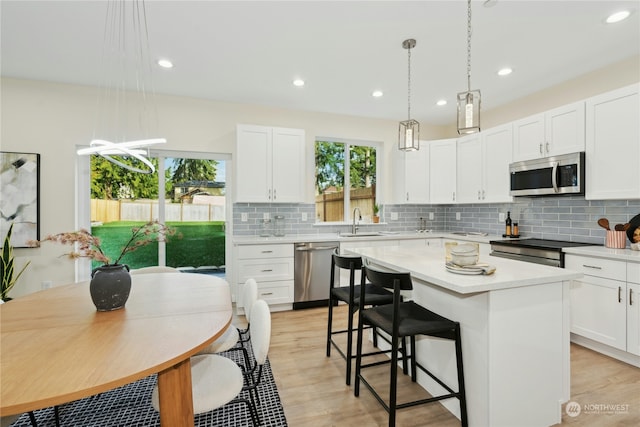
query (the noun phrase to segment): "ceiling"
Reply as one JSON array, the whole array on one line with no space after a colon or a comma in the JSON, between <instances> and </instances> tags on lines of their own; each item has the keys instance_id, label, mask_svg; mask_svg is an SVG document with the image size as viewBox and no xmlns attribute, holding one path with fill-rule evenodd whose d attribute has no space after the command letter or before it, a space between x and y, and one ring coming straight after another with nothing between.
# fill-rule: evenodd
<instances>
[{"instance_id":1,"label":"ceiling","mask_svg":"<svg viewBox=\"0 0 640 427\"><path fill-rule=\"evenodd\" d=\"M455 94L466 90L466 0L435 1L172 1L146 0L151 58L169 57L176 66L169 70L153 68L153 83L157 93L395 120L407 119L407 51L401 47L404 39L415 38L418 44L411 51L411 116L424 124L445 125L455 124ZM482 91L482 108L486 111L583 74L640 54L640 1L553 1L491 0L492 8L476 0L472 1L472 88ZM12 1L1 1L1 76L88 85L100 85L106 1ZM632 9L632 16L619 24L604 24L605 17L622 8ZM514 69L508 77L497 77L497 69L506 66ZM299 77L306 81L305 87L293 87L292 80ZM444 108L434 105L439 98L449 100ZM372 98L372 90L382 90L385 96Z\"/></svg>"}]
</instances>

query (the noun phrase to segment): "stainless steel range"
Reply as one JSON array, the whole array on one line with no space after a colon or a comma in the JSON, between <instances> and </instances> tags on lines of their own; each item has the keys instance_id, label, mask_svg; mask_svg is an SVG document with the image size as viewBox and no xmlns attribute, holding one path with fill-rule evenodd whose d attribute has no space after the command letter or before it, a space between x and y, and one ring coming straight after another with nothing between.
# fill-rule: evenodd
<instances>
[{"instance_id":1,"label":"stainless steel range","mask_svg":"<svg viewBox=\"0 0 640 427\"><path fill-rule=\"evenodd\" d=\"M595 244L576 242L541 239L529 238L531 239L502 240L490 241L492 251L490 255L517 260L564 268L564 255L562 248L582 246L592 246Z\"/></svg>"}]
</instances>

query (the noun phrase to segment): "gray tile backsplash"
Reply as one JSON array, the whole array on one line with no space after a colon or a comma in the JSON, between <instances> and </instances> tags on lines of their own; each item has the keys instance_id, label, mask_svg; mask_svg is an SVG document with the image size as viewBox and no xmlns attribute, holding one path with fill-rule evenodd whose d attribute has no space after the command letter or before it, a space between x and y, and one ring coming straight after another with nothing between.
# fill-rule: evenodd
<instances>
[{"instance_id":1,"label":"gray tile backsplash","mask_svg":"<svg viewBox=\"0 0 640 427\"><path fill-rule=\"evenodd\" d=\"M499 213L510 211L512 220L519 223L520 236L604 244L605 234L603 229L597 225L597 220L602 217L608 218L611 224L624 223L640 212L640 200L589 201L579 196L563 196L558 197L518 198L512 203L484 204L434 205L384 205L382 210L381 224L361 224L359 231L381 230L403 232L411 232L420 228L422 217L426 220L426 227L435 231L474 231L500 235L504 232L504 222L499 220ZM348 232L352 229L350 225L315 225L315 209L313 204L279 204L237 203L233 209L233 226L235 235L259 235L262 227L261 222L265 213L272 217L277 214L285 215L286 234L318 234ZM247 222L241 221L242 213L247 213ZM430 212L434 214L434 220L428 220ZM302 221L303 213L306 213L307 221ZM397 219L391 220L392 214L397 214ZM456 219L456 213L460 213L460 220Z\"/></svg>"}]
</instances>

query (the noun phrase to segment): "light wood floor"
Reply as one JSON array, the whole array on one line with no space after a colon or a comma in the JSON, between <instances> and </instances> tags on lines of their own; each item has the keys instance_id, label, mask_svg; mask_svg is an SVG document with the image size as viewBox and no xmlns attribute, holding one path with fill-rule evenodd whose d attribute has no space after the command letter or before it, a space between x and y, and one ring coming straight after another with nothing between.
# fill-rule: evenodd
<instances>
[{"instance_id":1,"label":"light wood floor","mask_svg":"<svg viewBox=\"0 0 640 427\"><path fill-rule=\"evenodd\" d=\"M331 357L326 357L325 352L327 308L301 310L272 313L272 337L269 358L288 422L291 427L344 426L374 427L387 425L387 414L366 388L361 387L360 398L353 397L353 387L345 385L345 361L336 351L332 351ZM572 344L571 349L572 384L571 400L583 405L604 405L609 404L628 405L628 410L615 414L607 414L602 411L570 417L563 412L563 424L600 427L640 425L640 369ZM460 426L459 421L438 403L434 403L399 411L397 421L399 427L435 426L439 427ZM426 393L421 388L404 377L399 388L403 393L399 401L405 396ZM346 325L346 306L340 306L333 312L338 327ZM388 382L388 365L382 365L379 374L380 385Z\"/></svg>"}]
</instances>

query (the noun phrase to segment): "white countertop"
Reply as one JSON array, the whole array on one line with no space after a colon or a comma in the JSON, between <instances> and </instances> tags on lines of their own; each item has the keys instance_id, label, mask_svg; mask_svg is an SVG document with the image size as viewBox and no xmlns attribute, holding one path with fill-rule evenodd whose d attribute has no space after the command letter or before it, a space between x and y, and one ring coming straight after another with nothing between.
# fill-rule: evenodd
<instances>
[{"instance_id":1,"label":"white countertop","mask_svg":"<svg viewBox=\"0 0 640 427\"><path fill-rule=\"evenodd\" d=\"M445 253L444 248L404 248L400 246L385 246L352 249L348 250L357 253L384 267L400 271L409 271L414 278L463 294L500 290L569 280L582 277L582 273L564 269L525 262L489 256L480 259L479 262L487 263L496 267L496 271L491 275L462 275L449 272L445 267Z\"/></svg>"},{"instance_id":2,"label":"white countertop","mask_svg":"<svg viewBox=\"0 0 640 427\"><path fill-rule=\"evenodd\" d=\"M586 246L582 247L563 248L563 253L581 255L616 260L621 261L626 261L640 263L640 251L632 250L628 248L624 249L615 249L602 246Z\"/></svg>"},{"instance_id":3,"label":"white countertop","mask_svg":"<svg viewBox=\"0 0 640 427\"><path fill-rule=\"evenodd\" d=\"M287 235L283 237L235 236L232 237L234 245L276 244L281 243L316 242L339 241L337 242L384 240L430 239L448 238L447 239L487 243L491 240L502 240L502 236L494 235L481 236L475 235L462 235L446 232L429 232L425 233L411 232L381 232L385 234L372 236L345 237L335 233L314 234L306 235Z\"/></svg>"}]
</instances>

